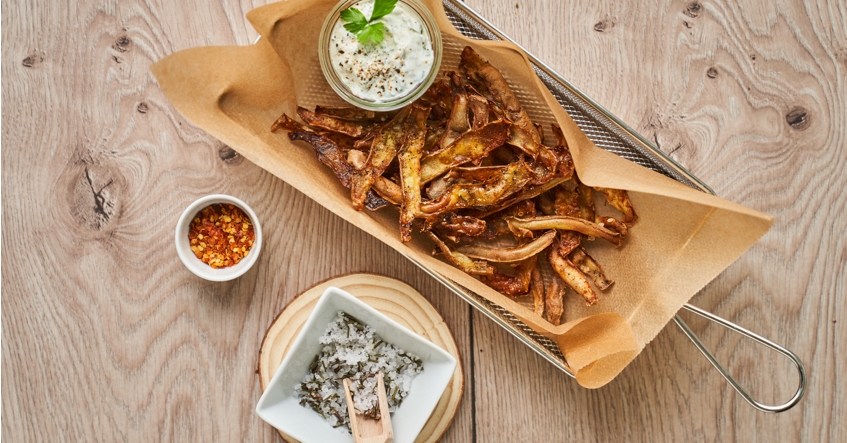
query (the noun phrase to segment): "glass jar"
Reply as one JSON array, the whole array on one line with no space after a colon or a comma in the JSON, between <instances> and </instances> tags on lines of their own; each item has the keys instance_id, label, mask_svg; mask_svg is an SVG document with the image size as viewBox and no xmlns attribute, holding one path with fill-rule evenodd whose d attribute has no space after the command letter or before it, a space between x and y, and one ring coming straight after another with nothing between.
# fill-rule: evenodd
<instances>
[{"instance_id":1,"label":"glass jar","mask_svg":"<svg viewBox=\"0 0 847 443\"><path fill-rule=\"evenodd\" d=\"M388 111L401 108L413 102L425 93L438 74L442 55L442 44L440 32L434 18L426 7L417 0L399 0L392 14L403 8L400 12L404 20L408 19L421 25L420 33L424 39L428 37L432 51L432 62L428 67L422 66L427 72L415 70L414 73L422 78L401 95L384 99L377 95L386 90L384 85L370 88L366 91L355 92L359 87L355 84L351 74L339 73L333 64L331 51L335 50L338 57L345 52L339 51L332 39L333 32L340 20L340 12L368 0L342 0L330 13L323 24L319 41L319 58L322 71L332 89L342 98L354 106L373 111ZM378 59L379 64L367 63L364 67L373 67L364 76L370 75L369 72L386 72L400 80L407 80L393 74L401 74L400 68L386 63L381 59L386 57ZM387 45L388 35L393 31L402 39L410 36L400 36L399 33L415 31L408 29L385 29L386 39L381 45ZM348 63L351 57L355 57L362 53L361 50L345 56ZM391 61L403 65L405 61L395 56ZM340 29L345 38L350 38L350 34ZM391 50L389 46L377 47L386 51ZM367 53L361 59L367 61ZM367 12L364 16L369 17L371 13ZM392 35L392 42L396 38ZM371 93L369 97L365 92ZM375 89L376 93L370 90Z\"/></svg>"}]
</instances>

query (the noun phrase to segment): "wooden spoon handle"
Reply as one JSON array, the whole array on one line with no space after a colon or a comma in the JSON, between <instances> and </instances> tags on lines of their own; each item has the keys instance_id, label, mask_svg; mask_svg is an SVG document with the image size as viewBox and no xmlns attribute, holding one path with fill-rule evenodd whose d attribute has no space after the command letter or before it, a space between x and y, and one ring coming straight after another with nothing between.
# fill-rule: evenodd
<instances>
[{"instance_id":1,"label":"wooden spoon handle","mask_svg":"<svg viewBox=\"0 0 847 443\"><path fill-rule=\"evenodd\" d=\"M378 404L380 411L380 420L374 420L366 417L362 414L356 414L348 379L344 379L343 383L348 410L348 414L350 418L351 430L355 443L389 443L393 442L393 432L384 384L384 378L382 372L378 372L377 386Z\"/></svg>"},{"instance_id":2,"label":"wooden spoon handle","mask_svg":"<svg viewBox=\"0 0 847 443\"><path fill-rule=\"evenodd\" d=\"M378 400L380 412L380 415L382 423L384 440L379 440L385 443L393 443L393 429L391 421L390 413L384 385L384 377L381 371L378 374Z\"/></svg>"},{"instance_id":3,"label":"wooden spoon handle","mask_svg":"<svg viewBox=\"0 0 847 443\"><path fill-rule=\"evenodd\" d=\"M342 380L344 388L347 406L347 411L350 418L350 425L352 434L356 443L360 443L359 430L359 423L358 416L355 412L354 402L353 401L351 391L349 385L350 381L349 377Z\"/></svg>"}]
</instances>

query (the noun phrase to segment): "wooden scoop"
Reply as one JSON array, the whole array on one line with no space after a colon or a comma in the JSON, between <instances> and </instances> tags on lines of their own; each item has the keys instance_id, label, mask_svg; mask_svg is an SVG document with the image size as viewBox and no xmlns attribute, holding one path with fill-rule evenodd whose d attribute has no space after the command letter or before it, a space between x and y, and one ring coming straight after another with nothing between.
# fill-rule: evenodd
<instances>
[{"instance_id":1,"label":"wooden scoop","mask_svg":"<svg viewBox=\"0 0 847 443\"><path fill-rule=\"evenodd\" d=\"M348 410L353 438L355 443L389 443L393 442L393 432L387 399L385 393L383 373L380 371L377 376L378 405L380 414L380 419L376 420L366 417L362 414L355 413L354 404L349 386L350 379L344 379L343 384L345 391Z\"/></svg>"}]
</instances>

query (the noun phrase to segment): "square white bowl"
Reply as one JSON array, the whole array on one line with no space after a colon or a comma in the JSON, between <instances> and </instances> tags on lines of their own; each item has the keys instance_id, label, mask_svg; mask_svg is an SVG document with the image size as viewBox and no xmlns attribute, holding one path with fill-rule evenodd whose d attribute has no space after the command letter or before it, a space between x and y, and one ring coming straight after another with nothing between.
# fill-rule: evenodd
<instances>
[{"instance_id":1,"label":"square white bowl","mask_svg":"<svg viewBox=\"0 0 847 443\"><path fill-rule=\"evenodd\" d=\"M332 426L319 414L310 408L301 405L294 393L295 385L299 384L323 346L318 341L339 311L343 311L365 324L371 326L383 340L419 357L423 363L423 371L413 379L409 394L391 416L395 443L413 443L433 411L452 377L458 363L452 355L346 292L335 287L329 287L322 295L259 401L255 411L260 418L291 437L303 443L353 442L352 436L343 434Z\"/></svg>"}]
</instances>

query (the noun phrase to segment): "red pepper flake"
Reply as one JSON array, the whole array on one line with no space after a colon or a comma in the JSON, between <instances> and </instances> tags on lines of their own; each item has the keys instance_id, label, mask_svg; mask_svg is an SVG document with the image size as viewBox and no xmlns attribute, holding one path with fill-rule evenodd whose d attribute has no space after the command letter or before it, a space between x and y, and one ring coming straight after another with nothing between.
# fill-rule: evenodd
<instances>
[{"instance_id":1,"label":"red pepper flake","mask_svg":"<svg viewBox=\"0 0 847 443\"><path fill-rule=\"evenodd\" d=\"M188 236L191 250L197 258L214 268L219 268L235 266L242 259L247 256L255 239L254 227L248 216L239 208L231 204L214 204L206 207L196 214L191 223Z\"/></svg>"}]
</instances>

